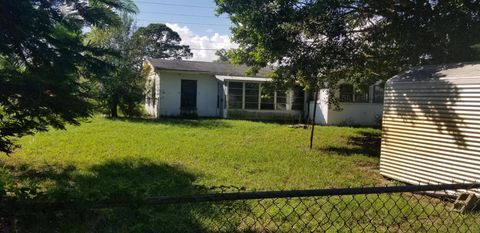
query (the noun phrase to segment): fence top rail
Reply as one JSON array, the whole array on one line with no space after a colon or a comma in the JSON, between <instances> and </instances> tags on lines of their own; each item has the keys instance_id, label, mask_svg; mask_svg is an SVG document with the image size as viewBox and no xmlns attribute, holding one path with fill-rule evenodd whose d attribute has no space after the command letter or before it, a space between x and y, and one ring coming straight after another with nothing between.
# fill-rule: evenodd
<instances>
[{"instance_id":1,"label":"fence top rail","mask_svg":"<svg viewBox=\"0 0 480 233\"><path fill-rule=\"evenodd\" d=\"M458 184L446 184L424 185L391 186L377 187L340 188L321 189L301 190L273 191L247 192L220 193L204 194L198 194L179 196L171 196L151 197L134 201L137 204L152 206L170 204L184 204L189 203L212 202L234 201L241 200L266 199L283 198L317 197L328 196L362 195L373 194L401 193L406 192L423 192L446 191L457 191L479 189L480 183L463 183ZM83 203L93 208L107 208L124 207L129 206L132 202L124 201L103 201L99 202ZM37 202L31 203L32 207L51 208L68 208L69 202L59 202L41 203Z\"/></svg>"},{"instance_id":2,"label":"fence top rail","mask_svg":"<svg viewBox=\"0 0 480 233\"><path fill-rule=\"evenodd\" d=\"M169 196L163 197L153 197L144 199L143 204L148 205L178 204L185 203L212 202L232 201L241 200L263 199L284 198L316 197L329 196L359 195L366 194L380 194L391 193L441 191L466 190L476 189L480 188L480 183L466 183L462 184L447 184L425 185L388 186L382 187L370 187L348 188L315 189L307 190L268 191L254 192L244 192L224 193L204 194L190 195L173 197ZM122 203L103 203L94 207L101 208L109 206L122 206Z\"/></svg>"}]
</instances>

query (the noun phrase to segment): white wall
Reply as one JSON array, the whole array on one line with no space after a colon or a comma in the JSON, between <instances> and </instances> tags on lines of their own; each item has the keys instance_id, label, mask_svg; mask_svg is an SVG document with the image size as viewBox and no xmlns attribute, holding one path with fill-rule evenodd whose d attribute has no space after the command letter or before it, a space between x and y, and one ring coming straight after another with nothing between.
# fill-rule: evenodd
<instances>
[{"instance_id":1,"label":"white wall","mask_svg":"<svg viewBox=\"0 0 480 233\"><path fill-rule=\"evenodd\" d=\"M317 101L317 106L315 119L315 123L317 124L324 125L328 124L327 120L328 118L328 89L323 89L319 91L319 95ZM309 104L309 119L313 119L314 103L314 101L310 101Z\"/></svg>"},{"instance_id":2,"label":"white wall","mask_svg":"<svg viewBox=\"0 0 480 233\"><path fill-rule=\"evenodd\" d=\"M383 108L383 104L377 103L341 103L340 106L341 110L335 110L333 107L328 110L328 116L327 123L330 125L367 125L371 126L380 124Z\"/></svg>"},{"instance_id":3,"label":"white wall","mask_svg":"<svg viewBox=\"0 0 480 233\"><path fill-rule=\"evenodd\" d=\"M340 103L337 109L335 106L330 106L328 110L328 116L327 121L328 125L362 125L369 126L380 125L383 111L383 103L373 103L374 93L373 88L373 84L369 88L369 103ZM340 91L336 90L335 96L340 96ZM342 79L339 83L346 83ZM381 82L382 81L378 81L377 84Z\"/></svg>"},{"instance_id":4,"label":"white wall","mask_svg":"<svg viewBox=\"0 0 480 233\"><path fill-rule=\"evenodd\" d=\"M322 89L319 93L317 104L317 110L315 120L315 124L326 125L369 125L367 126L379 125L381 119L383 108L383 104L379 103L340 103L340 109L335 109L335 107L328 104L329 93L327 89ZM310 101L309 119L313 119L313 101Z\"/></svg>"},{"instance_id":5,"label":"white wall","mask_svg":"<svg viewBox=\"0 0 480 233\"><path fill-rule=\"evenodd\" d=\"M215 117L220 116L217 107L218 80L212 75L192 72L158 71L160 74L160 116L180 116L181 90L181 79L192 80L197 80L197 114L201 117Z\"/></svg>"}]
</instances>

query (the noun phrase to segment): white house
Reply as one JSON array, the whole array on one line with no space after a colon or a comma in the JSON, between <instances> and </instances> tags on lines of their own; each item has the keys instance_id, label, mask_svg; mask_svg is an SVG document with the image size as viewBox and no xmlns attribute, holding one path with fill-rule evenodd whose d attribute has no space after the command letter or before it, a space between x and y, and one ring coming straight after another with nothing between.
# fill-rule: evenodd
<instances>
[{"instance_id":1,"label":"white house","mask_svg":"<svg viewBox=\"0 0 480 233\"><path fill-rule=\"evenodd\" d=\"M152 116L158 118L163 116L170 117L189 117L193 116L267 120L298 121L312 116L313 103L300 87L289 90L283 90L269 91L262 86L271 80L265 76L271 71L263 68L256 76L245 76L247 67L219 63L177 60L148 59L146 65L150 67L150 72L147 82L147 95L145 107L147 112ZM344 103L340 104L341 110L336 109L328 105L328 92L323 89L320 93L317 112L316 123L321 124L337 124L370 125L377 123L376 119L381 115L382 103L375 103L380 100L372 87L368 93L358 94L346 85L341 87L340 96Z\"/></svg>"},{"instance_id":2,"label":"white house","mask_svg":"<svg viewBox=\"0 0 480 233\"><path fill-rule=\"evenodd\" d=\"M355 89L352 84L344 83L339 85L339 89L334 94L337 98L339 104L335 105L328 102L332 93L327 89L323 89L319 91L319 95L317 99L317 108L315 116L315 123L323 125L360 125L373 126L381 124L383 105L383 83L379 81L376 84ZM309 101L309 108L307 112L309 120L313 118L313 114L314 100Z\"/></svg>"}]
</instances>

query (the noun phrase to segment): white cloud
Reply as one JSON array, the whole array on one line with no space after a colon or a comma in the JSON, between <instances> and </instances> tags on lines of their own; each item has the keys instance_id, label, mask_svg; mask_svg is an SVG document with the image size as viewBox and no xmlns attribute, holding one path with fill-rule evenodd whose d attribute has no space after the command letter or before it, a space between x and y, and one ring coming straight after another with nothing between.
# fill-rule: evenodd
<instances>
[{"instance_id":1,"label":"white cloud","mask_svg":"<svg viewBox=\"0 0 480 233\"><path fill-rule=\"evenodd\" d=\"M182 40L182 44L189 45L192 49L193 57L189 60L202 61L212 61L218 58L215 54L216 50L209 50L212 49L224 49L237 48L237 45L231 41L229 35L220 35L219 33L215 33L211 36L201 35L196 34L192 31L186 26L182 26L175 24L167 23L166 25L175 31L179 34Z\"/></svg>"}]
</instances>

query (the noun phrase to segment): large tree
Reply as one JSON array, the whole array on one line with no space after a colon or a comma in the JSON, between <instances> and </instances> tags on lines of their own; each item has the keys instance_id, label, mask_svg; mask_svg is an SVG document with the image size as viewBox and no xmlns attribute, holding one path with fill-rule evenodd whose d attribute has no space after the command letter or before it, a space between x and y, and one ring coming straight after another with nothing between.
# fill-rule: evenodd
<instances>
[{"instance_id":1,"label":"large tree","mask_svg":"<svg viewBox=\"0 0 480 233\"><path fill-rule=\"evenodd\" d=\"M349 78L356 83L388 78L400 71L411 66L427 64L478 60L480 57L476 46L480 41L480 1L462 0L453 1L445 0L434 1L426 0L419 1L407 0L396 1L380 0L247 0L243 1L227 0L216 0L219 14L227 13L234 25L232 29L233 39L240 47L235 51L234 62L251 65L253 71L269 64L276 64L278 69L275 75L277 81L285 83L300 82L312 89L323 87L334 88L339 78Z\"/></svg>"},{"instance_id":2,"label":"large tree","mask_svg":"<svg viewBox=\"0 0 480 233\"><path fill-rule=\"evenodd\" d=\"M192 56L189 46L185 45L181 45L181 38L179 34L164 24L158 23L150 24L145 27L141 27L134 33L133 38L143 52L144 55L153 58L179 59L188 58Z\"/></svg>"},{"instance_id":3,"label":"large tree","mask_svg":"<svg viewBox=\"0 0 480 233\"><path fill-rule=\"evenodd\" d=\"M215 54L218 58L213 62L220 63L230 63L230 60L228 50L222 48L222 49L217 50L215 53Z\"/></svg>"},{"instance_id":4,"label":"large tree","mask_svg":"<svg viewBox=\"0 0 480 233\"><path fill-rule=\"evenodd\" d=\"M116 25L121 21L117 12L136 12L136 7L131 0L84 0L0 0L0 151L8 153L15 149L14 138L40 131L45 131L51 126L55 128L64 128L65 123L78 124L80 118L89 116L92 112L89 96L83 84L87 83L86 78L91 73L100 73L105 71L104 63L97 57L107 51L91 46L83 44L83 31L90 26L104 27Z\"/></svg>"},{"instance_id":5,"label":"large tree","mask_svg":"<svg viewBox=\"0 0 480 233\"><path fill-rule=\"evenodd\" d=\"M108 61L114 69L107 74L98 75L99 91L98 99L102 108L112 117L118 117L117 109L119 109L127 116L133 116L141 114L141 108L140 104L144 99L144 93L146 74L143 64L145 57L172 59L178 59L187 58L192 56L188 45L180 45L181 39L177 32L174 31L164 24L149 24L148 26L137 28L132 18L127 14L123 17L121 26L106 28L95 28L89 33L86 42L117 52L114 54L105 56L104 60Z\"/></svg>"},{"instance_id":6,"label":"large tree","mask_svg":"<svg viewBox=\"0 0 480 233\"><path fill-rule=\"evenodd\" d=\"M276 86L300 83L307 89L317 92L321 88L335 89L340 79L346 79L355 84L367 84L379 79L386 79L406 68L417 65L478 60L480 56L477 49L480 41L480 1L464 0L401 0L397 1L384 0L216 0L219 14L227 13L234 25L232 29L233 39L240 47L233 52L233 62L244 63L252 67L252 72L270 64L275 64L277 68L273 75ZM312 127L310 143L312 149L314 127ZM335 103L335 97L329 100Z\"/></svg>"}]
</instances>

